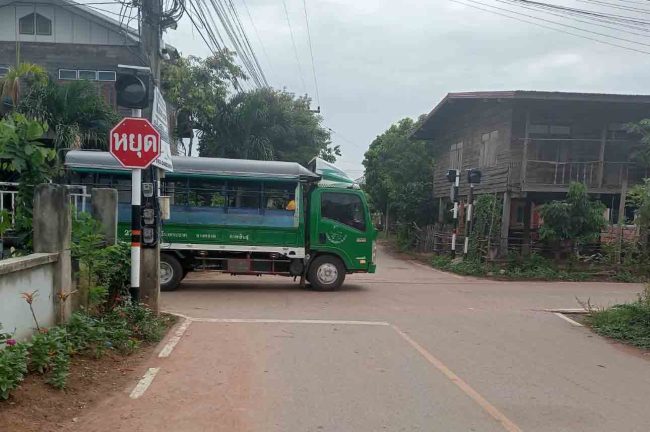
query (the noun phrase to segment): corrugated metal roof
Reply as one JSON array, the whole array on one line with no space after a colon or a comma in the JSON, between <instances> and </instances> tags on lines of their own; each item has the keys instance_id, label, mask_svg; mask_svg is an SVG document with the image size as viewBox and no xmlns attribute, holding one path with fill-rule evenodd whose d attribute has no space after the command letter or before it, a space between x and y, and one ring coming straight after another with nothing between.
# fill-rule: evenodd
<instances>
[{"instance_id":1,"label":"corrugated metal roof","mask_svg":"<svg viewBox=\"0 0 650 432\"><path fill-rule=\"evenodd\" d=\"M448 93L433 109L426 117L421 126L410 135L415 138L429 138L426 132L431 129L434 118L444 110L450 101L462 101L503 100L534 100L580 102L613 103L650 104L650 95L610 94L598 93L563 92L537 91L516 90L512 91L488 91Z\"/></svg>"},{"instance_id":2,"label":"corrugated metal roof","mask_svg":"<svg viewBox=\"0 0 650 432\"><path fill-rule=\"evenodd\" d=\"M296 162L246 160L236 159L197 157L172 156L174 172L169 174L170 177L181 175L200 175L213 177L251 179L261 178L296 181L310 181L319 180L319 176ZM85 169L119 171L129 171L120 165L114 157L107 152L89 151L77 151L68 151L65 158L65 166L73 170Z\"/></svg>"}]
</instances>

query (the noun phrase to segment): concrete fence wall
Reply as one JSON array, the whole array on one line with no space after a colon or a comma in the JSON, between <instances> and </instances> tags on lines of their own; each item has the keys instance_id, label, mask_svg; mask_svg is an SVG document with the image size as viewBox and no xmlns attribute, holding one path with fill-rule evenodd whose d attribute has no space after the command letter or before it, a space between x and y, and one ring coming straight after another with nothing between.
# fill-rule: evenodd
<instances>
[{"instance_id":1,"label":"concrete fence wall","mask_svg":"<svg viewBox=\"0 0 650 432\"><path fill-rule=\"evenodd\" d=\"M22 257L0 260L0 323L3 327L3 332L13 333L17 339L25 339L32 335L35 329L35 324L28 304L22 296L22 293L37 293L32 305L36 316L41 327L49 327L56 324L57 318L55 307L56 303L56 293L55 289L56 269L59 258L59 253L36 253Z\"/></svg>"}]
</instances>

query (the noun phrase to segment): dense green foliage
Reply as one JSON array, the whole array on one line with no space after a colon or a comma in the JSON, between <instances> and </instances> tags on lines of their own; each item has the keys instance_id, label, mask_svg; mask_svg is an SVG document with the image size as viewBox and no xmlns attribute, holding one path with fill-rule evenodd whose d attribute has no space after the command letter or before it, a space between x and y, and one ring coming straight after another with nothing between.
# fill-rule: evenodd
<instances>
[{"instance_id":1,"label":"dense green foliage","mask_svg":"<svg viewBox=\"0 0 650 432\"><path fill-rule=\"evenodd\" d=\"M591 200L586 191L586 187L581 183L574 182L570 184L567 198L562 201L553 201L540 207L539 211L544 222L539 231L542 240L557 242L567 241L571 243L575 251L579 252L580 246L587 242L596 240L606 224L604 215L605 205L598 201Z\"/></svg>"},{"instance_id":2,"label":"dense green foliage","mask_svg":"<svg viewBox=\"0 0 650 432\"><path fill-rule=\"evenodd\" d=\"M476 259L482 259L488 255L489 249L497 245L500 238L500 231L502 208L502 202L495 195L479 195L475 200L473 207L473 222L471 228L469 247L469 254Z\"/></svg>"},{"instance_id":3,"label":"dense green foliage","mask_svg":"<svg viewBox=\"0 0 650 432\"><path fill-rule=\"evenodd\" d=\"M247 78L239 67L234 64L234 54L226 51L221 54L203 59L195 57L184 57L164 65L162 73L162 87L167 100L177 108L179 119L188 118L192 129L197 132L201 156L223 157L268 160L285 160L306 163L316 155L333 162L340 153L339 148L331 145L330 133L322 124L322 118L316 113L310 111L311 100L307 96L297 97L289 92L265 88L247 92L239 91L240 83ZM194 139L190 139L185 154L193 155Z\"/></svg>"},{"instance_id":4,"label":"dense green foliage","mask_svg":"<svg viewBox=\"0 0 650 432\"><path fill-rule=\"evenodd\" d=\"M11 391L18 387L28 370L27 366L28 362L28 358L27 347L21 343L16 345L8 346L0 351L0 399L7 399Z\"/></svg>"},{"instance_id":5,"label":"dense green foliage","mask_svg":"<svg viewBox=\"0 0 650 432\"><path fill-rule=\"evenodd\" d=\"M311 101L307 96L297 97L293 93L266 88L236 95L229 99L223 109L218 112L211 123L211 127L205 130L201 138L201 155L208 156L268 160L278 160L295 161L305 164L316 155L332 163L340 153L338 146L331 146L330 133L321 124L322 118L309 110Z\"/></svg>"},{"instance_id":6,"label":"dense green foliage","mask_svg":"<svg viewBox=\"0 0 650 432\"><path fill-rule=\"evenodd\" d=\"M54 160L56 155L54 150L45 147L39 140L47 129L46 125L34 120L27 119L23 114L13 113L0 121L0 167L5 174L4 178L12 178L19 183L15 206L16 220L15 230L27 248L31 245L32 216L34 188L39 184L48 182L55 175Z\"/></svg>"},{"instance_id":7,"label":"dense green foliage","mask_svg":"<svg viewBox=\"0 0 650 432\"><path fill-rule=\"evenodd\" d=\"M589 323L596 332L604 336L610 337L646 349L650 349L650 288L646 287L645 291L640 295L638 300L632 303L617 305L606 309L591 311L589 318Z\"/></svg>"},{"instance_id":8,"label":"dense green foliage","mask_svg":"<svg viewBox=\"0 0 650 432\"><path fill-rule=\"evenodd\" d=\"M211 123L219 111L223 109L229 94L236 83L246 78L242 71L234 62L234 54L226 50L218 54L204 59L192 56L179 58L173 61L163 63L161 74L162 89L168 102L175 106L180 117L188 120L191 126L201 134L212 127ZM193 138L185 150L190 157L193 153Z\"/></svg>"},{"instance_id":9,"label":"dense green foliage","mask_svg":"<svg viewBox=\"0 0 650 432\"><path fill-rule=\"evenodd\" d=\"M433 158L426 142L411 139L410 135L418 124L408 117L394 124L386 131L374 139L365 155L363 163L365 168L365 182L364 189L367 193L375 209L385 213L387 207L394 222L410 225L414 222L419 225L425 225L434 221L433 190Z\"/></svg>"},{"instance_id":10,"label":"dense green foliage","mask_svg":"<svg viewBox=\"0 0 650 432\"><path fill-rule=\"evenodd\" d=\"M81 213L73 220L71 251L73 257L79 261L80 267L80 281L89 292L88 308L92 311L105 306L110 308L119 296L127 293L130 282L130 247L128 243L124 242L106 246L105 238L101 233L99 222L94 219L87 213Z\"/></svg>"},{"instance_id":11,"label":"dense green foliage","mask_svg":"<svg viewBox=\"0 0 650 432\"><path fill-rule=\"evenodd\" d=\"M467 276L487 277L495 277L501 279L526 280L547 280L580 281L589 279L589 274L582 271L572 271L558 268L553 262L537 254L533 254L525 258L512 253L504 263L485 262L476 257L470 257L465 260L452 260L448 255L438 255L433 257L431 263L433 267L443 270Z\"/></svg>"},{"instance_id":12,"label":"dense green foliage","mask_svg":"<svg viewBox=\"0 0 650 432\"><path fill-rule=\"evenodd\" d=\"M4 115L13 109L19 104L24 91L33 85L41 85L47 83L48 76L45 70L40 66L29 63L21 63L14 67L10 67L7 73L0 80L0 115Z\"/></svg>"},{"instance_id":13,"label":"dense green foliage","mask_svg":"<svg viewBox=\"0 0 650 432\"><path fill-rule=\"evenodd\" d=\"M56 388L61 389L65 387L69 376L71 357L75 355L88 355L99 358L109 350L113 350L123 354L130 354L143 343L156 343L162 338L168 325L168 319L159 317L143 305L124 303L101 315L92 315L85 312L75 312L65 326L54 327L47 330L43 329L26 342L13 344L0 350L0 399L7 399L10 392L18 386L27 372L31 371L45 376L46 382Z\"/></svg>"},{"instance_id":14,"label":"dense green foliage","mask_svg":"<svg viewBox=\"0 0 650 432\"><path fill-rule=\"evenodd\" d=\"M106 104L95 84L89 81L72 81L63 85L50 80L45 82L30 86L18 104L17 111L23 113L28 118L37 120L48 125L52 135L53 147L57 149L73 149L78 148L106 150L110 130L120 118L112 108Z\"/></svg>"}]
</instances>

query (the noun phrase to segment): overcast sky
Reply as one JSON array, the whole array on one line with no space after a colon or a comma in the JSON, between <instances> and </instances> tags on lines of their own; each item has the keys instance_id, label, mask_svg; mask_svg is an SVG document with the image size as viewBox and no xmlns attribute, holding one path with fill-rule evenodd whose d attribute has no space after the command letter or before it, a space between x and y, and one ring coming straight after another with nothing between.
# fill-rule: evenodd
<instances>
[{"instance_id":1,"label":"overcast sky","mask_svg":"<svg viewBox=\"0 0 650 432\"><path fill-rule=\"evenodd\" d=\"M341 146L343 154L338 163L354 177L361 176L363 155L371 141L393 123L404 117L415 117L431 110L447 92L513 89L627 93L650 93L647 85L650 55L628 51L528 24L444 0L307 0L322 113L325 125L334 129L333 142ZM296 40L303 78L299 73L281 0L245 0L262 41L258 40L241 0L233 0L270 84L300 94L307 93L315 99L315 94L302 0L285 0ZM168 31L164 38L186 55L206 56L210 51L185 17L175 31ZM514 10L517 8L492 0L479 0L485 3ZM547 0L557 4L591 6L566 0ZM555 19L550 16L519 9L523 13L532 13L539 17ZM650 39L627 35L633 39L650 44ZM650 18L640 12L627 15ZM650 46L632 45L650 51ZM642 4L628 1L622 5ZM595 27L583 26L597 31Z\"/></svg>"}]
</instances>

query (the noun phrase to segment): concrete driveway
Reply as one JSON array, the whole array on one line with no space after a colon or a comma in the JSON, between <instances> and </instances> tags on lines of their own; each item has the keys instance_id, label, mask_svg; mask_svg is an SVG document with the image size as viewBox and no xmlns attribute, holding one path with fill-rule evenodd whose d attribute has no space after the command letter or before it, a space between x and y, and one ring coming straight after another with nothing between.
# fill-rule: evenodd
<instances>
[{"instance_id":1,"label":"concrete driveway","mask_svg":"<svg viewBox=\"0 0 650 432\"><path fill-rule=\"evenodd\" d=\"M608 431L650 431L650 362L637 352L600 338L583 327L578 327L543 309L577 307L576 297L591 300L592 304L605 305L633 299L641 287L634 284L505 282L486 281L443 273L411 261L399 259L381 251L378 274L351 276L341 292L323 293L301 290L287 279L272 277L257 278L204 274L190 276L178 291L163 294L164 309L188 317L161 347L162 357L153 358L141 382L88 413L71 429L82 431L334 431Z\"/></svg>"}]
</instances>

